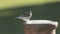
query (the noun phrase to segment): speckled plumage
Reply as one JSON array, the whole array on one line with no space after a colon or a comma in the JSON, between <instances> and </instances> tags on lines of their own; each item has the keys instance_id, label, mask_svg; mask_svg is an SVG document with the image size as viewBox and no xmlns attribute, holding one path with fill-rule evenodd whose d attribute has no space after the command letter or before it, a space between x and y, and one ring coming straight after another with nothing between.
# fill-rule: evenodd
<instances>
[{"instance_id":1,"label":"speckled plumage","mask_svg":"<svg viewBox=\"0 0 60 34\"><path fill-rule=\"evenodd\" d=\"M18 17L16 18L21 19L24 21L27 21L31 19L32 15L32 11L27 11L29 12L24 12Z\"/></svg>"}]
</instances>

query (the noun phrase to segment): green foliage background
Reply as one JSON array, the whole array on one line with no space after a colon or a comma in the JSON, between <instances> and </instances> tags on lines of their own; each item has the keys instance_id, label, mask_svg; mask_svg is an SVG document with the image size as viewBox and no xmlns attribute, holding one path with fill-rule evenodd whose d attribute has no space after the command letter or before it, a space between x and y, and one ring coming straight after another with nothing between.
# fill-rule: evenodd
<instances>
[{"instance_id":1,"label":"green foliage background","mask_svg":"<svg viewBox=\"0 0 60 34\"><path fill-rule=\"evenodd\" d=\"M21 20L14 18L18 16L25 11L30 11L30 9L33 13L32 19L46 19L56 21L58 21L59 23L60 24L60 7L60 2L55 2L57 3L52 3L41 5L30 6L22 7L18 7L6 9L0 10L0 34L24 34L24 30L23 25L24 22ZM60 32L60 25L57 27L57 34L59 34Z\"/></svg>"}]
</instances>

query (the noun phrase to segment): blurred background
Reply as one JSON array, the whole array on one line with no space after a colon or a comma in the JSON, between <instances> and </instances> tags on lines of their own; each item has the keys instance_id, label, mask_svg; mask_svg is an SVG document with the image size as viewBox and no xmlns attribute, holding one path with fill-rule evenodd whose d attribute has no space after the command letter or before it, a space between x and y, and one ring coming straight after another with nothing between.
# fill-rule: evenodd
<instances>
[{"instance_id":1,"label":"blurred background","mask_svg":"<svg viewBox=\"0 0 60 34\"><path fill-rule=\"evenodd\" d=\"M38 20L45 19L54 21L58 21L59 23L60 24L60 0L0 0L0 34L24 34L23 24L24 22L23 21L19 19L16 19L14 18L18 16L25 11L32 11L33 13L32 19L40 19ZM57 29L57 34L59 34L60 32L60 25L59 25Z\"/></svg>"}]
</instances>

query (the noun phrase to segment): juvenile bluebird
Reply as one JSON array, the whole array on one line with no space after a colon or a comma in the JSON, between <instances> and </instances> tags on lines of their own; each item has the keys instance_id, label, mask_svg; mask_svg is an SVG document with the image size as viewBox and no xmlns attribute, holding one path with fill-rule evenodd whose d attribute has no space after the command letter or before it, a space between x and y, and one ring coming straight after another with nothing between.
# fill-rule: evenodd
<instances>
[{"instance_id":1,"label":"juvenile bluebird","mask_svg":"<svg viewBox=\"0 0 60 34\"><path fill-rule=\"evenodd\" d=\"M32 16L32 11L30 11L22 13L19 17L16 18L21 19L24 21L25 21L25 22L30 20Z\"/></svg>"}]
</instances>

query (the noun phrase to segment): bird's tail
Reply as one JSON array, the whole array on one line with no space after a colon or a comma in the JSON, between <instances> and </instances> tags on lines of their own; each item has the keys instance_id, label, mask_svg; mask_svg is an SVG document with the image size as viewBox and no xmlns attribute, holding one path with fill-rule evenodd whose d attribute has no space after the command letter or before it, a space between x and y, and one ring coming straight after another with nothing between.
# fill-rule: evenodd
<instances>
[{"instance_id":1,"label":"bird's tail","mask_svg":"<svg viewBox=\"0 0 60 34\"><path fill-rule=\"evenodd\" d=\"M16 17L16 19L20 19L26 22L30 20L22 17Z\"/></svg>"}]
</instances>

